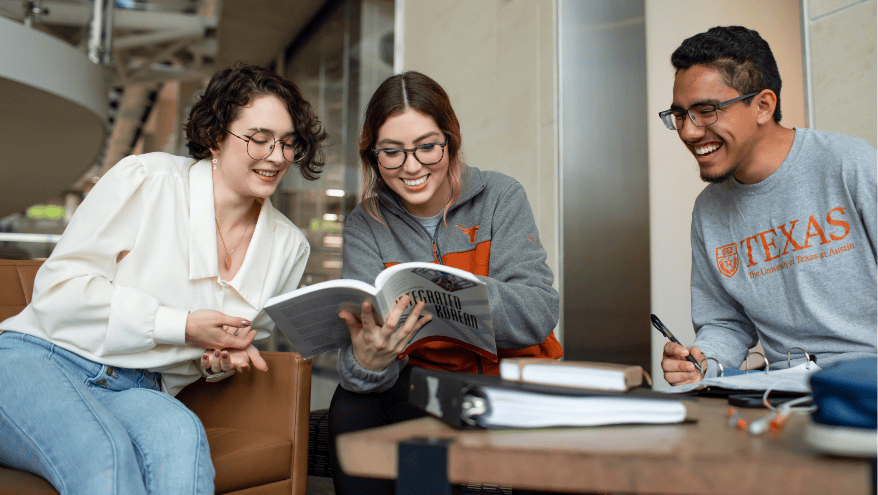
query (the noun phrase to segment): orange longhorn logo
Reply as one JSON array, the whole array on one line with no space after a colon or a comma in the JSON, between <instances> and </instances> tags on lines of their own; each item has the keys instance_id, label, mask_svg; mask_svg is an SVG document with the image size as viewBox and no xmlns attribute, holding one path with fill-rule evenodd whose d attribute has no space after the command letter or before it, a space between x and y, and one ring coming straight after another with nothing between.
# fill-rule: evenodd
<instances>
[{"instance_id":1,"label":"orange longhorn logo","mask_svg":"<svg viewBox=\"0 0 878 495\"><path fill-rule=\"evenodd\" d=\"M466 229L465 229L459 225L455 225L462 231L469 236L471 244L475 242L475 237L478 230L479 230L480 224L470 228Z\"/></svg>"}]
</instances>

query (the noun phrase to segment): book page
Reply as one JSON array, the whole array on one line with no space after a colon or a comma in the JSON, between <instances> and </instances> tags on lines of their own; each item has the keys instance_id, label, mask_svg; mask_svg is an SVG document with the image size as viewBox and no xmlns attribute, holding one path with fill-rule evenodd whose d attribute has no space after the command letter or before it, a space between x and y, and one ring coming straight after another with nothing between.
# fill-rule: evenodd
<instances>
[{"instance_id":1,"label":"book page","mask_svg":"<svg viewBox=\"0 0 878 495\"><path fill-rule=\"evenodd\" d=\"M805 362L793 368L768 371L755 370L748 373L722 377L707 378L695 383L680 385L659 389L658 392L673 393L685 393L709 387L732 390L753 390L764 391L770 387L773 391L795 392L806 394L811 392L810 378L813 374L822 369L814 362Z\"/></svg>"},{"instance_id":2,"label":"book page","mask_svg":"<svg viewBox=\"0 0 878 495\"><path fill-rule=\"evenodd\" d=\"M264 310L305 359L319 354L337 349L350 340L350 333L344 321L337 314L342 310L347 310L356 315L360 314L361 305L364 300L371 301L377 316L381 318L379 307L374 295L375 289L367 284L353 280L332 280L307 287L270 299Z\"/></svg>"},{"instance_id":3,"label":"book page","mask_svg":"<svg viewBox=\"0 0 878 495\"><path fill-rule=\"evenodd\" d=\"M488 412L475 419L482 427L518 427L533 428L557 426L588 426L626 424L653 424L678 423L685 420L687 413L686 408L682 402L639 398L635 396L565 396L487 387L481 387L478 391L484 394L489 406Z\"/></svg>"},{"instance_id":4,"label":"book page","mask_svg":"<svg viewBox=\"0 0 878 495\"><path fill-rule=\"evenodd\" d=\"M503 378L509 380L516 380L532 383L540 383L600 390L615 390L624 391L641 385L646 377L647 383L651 386L651 380L640 366L627 364L572 360L560 361L529 357L519 357L503 359L500 371Z\"/></svg>"},{"instance_id":5,"label":"book page","mask_svg":"<svg viewBox=\"0 0 878 495\"><path fill-rule=\"evenodd\" d=\"M413 350L425 343L438 340L452 342L474 351L491 360L496 361L496 345L487 294L486 285L475 276L462 270L442 265L415 262L397 265L386 270L376 278L376 284L380 289L379 297L386 298L389 308L400 298L407 294L412 300L401 318L400 325L404 322L411 310L418 301L425 301L424 312L432 314L434 318L417 332L402 356L406 356Z\"/></svg>"},{"instance_id":6,"label":"book page","mask_svg":"<svg viewBox=\"0 0 878 495\"><path fill-rule=\"evenodd\" d=\"M580 368L569 366L531 365L524 365L522 373L522 380L526 382L578 387L593 389L606 389L623 391L627 389L624 375L621 371L593 368Z\"/></svg>"}]
</instances>

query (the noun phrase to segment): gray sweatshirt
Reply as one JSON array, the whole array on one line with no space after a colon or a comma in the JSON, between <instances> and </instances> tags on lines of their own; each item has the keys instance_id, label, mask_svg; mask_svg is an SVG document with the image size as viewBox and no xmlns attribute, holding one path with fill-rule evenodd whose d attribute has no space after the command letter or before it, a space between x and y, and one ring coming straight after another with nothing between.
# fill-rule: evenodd
<instances>
[{"instance_id":1,"label":"gray sweatshirt","mask_svg":"<svg viewBox=\"0 0 878 495\"><path fill-rule=\"evenodd\" d=\"M714 357L725 366L739 367L758 339L762 342L771 369L786 368L789 348L800 347L817 358L817 364L824 368L841 360L876 355L876 272L876 172L878 168L876 149L864 140L845 135L796 128L793 146L781 166L773 174L758 184L744 185L732 179L722 184L710 184L698 197L693 211L691 237L693 255L691 281L692 315L697 337L695 343L706 356ZM804 353L793 351L792 367L804 361Z\"/></svg>"},{"instance_id":2,"label":"gray sweatshirt","mask_svg":"<svg viewBox=\"0 0 878 495\"><path fill-rule=\"evenodd\" d=\"M486 283L499 357L527 356L557 358L563 353L552 332L559 319L559 295L553 287L553 273L546 263L547 255L540 242L538 230L523 187L514 179L501 173L465 167L461 183L461 194L447 214L447 224L440 221L434 233L427 232L421 223L401 206L395 195L384 191L379 195L382 202L380 213L388 225L381 224L358 205L346 221L344 231L344 277L360 280L371 284L382 270L393 264L413 261L436 262L470 271ZM483 360L471 351L440 342L426 344L412 352L407 360L396 360L381 372L365 370L355 359L350 344L339 349L338 366L341 387L354 392L379 392L391 388L405 364L464 372L498 374L498 363Z\"/></svg>"}]
</instances>

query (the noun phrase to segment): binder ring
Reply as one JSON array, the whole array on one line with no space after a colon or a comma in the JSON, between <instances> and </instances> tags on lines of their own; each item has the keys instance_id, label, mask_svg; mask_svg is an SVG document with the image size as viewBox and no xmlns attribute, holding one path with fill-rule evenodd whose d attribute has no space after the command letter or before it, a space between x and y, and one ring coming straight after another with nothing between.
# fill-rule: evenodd
<instances>
[{"instance_id":1,"label":"binder ring","mask_svg":"<svg viewBox=\"0 0 878 495\"><path fill-rule=\"evenodd\" d=\"M810 364L812 360L811 356L804 349L800 347L791 347L788 351L788 368L790 368L791 362L791 352L796 349L800 350L805 354L806 358L806 370L810 370Z\"/></svg>"},{"instance_id":2,"label":"binder ring","mask_svg":"<svg viewBox=\"0 0 878 495\"><path fill-rule=\"evenodd\" d=\"M466 394L461 405L461 419L466 423L472 426L477 425L477 417L487 413L489 408L487 400L485 398L470 394Z\"/></svg>"},{"instance_id":3,"label":"binder ring","mask_svg":"<svg viewBox=\"0 0 878 495\"><path fill-rule=\"evenodd\" d=\"M765 364L764 373L768 375L769 367L769 363L767 359L764 354L758 351L750 351L747 356L748 359L750 354L756 354L762 357ZM750 370L749 367L749 360L745 358L746 372L748 374Z\"/></svg>"},{"instance_id":4,"label":"binder ring","mask_svg":"<svg viewBox=\"0 0 878 495\"><path fill-rule=\"evenodd\" d=\"M703 379L707 371L709 365L709 361L713 360L718 365L719 369L718 377L724 377L724 368L722 364L716 359L712 357L707 357L704 364L702 371L702 379Z\"/></svg>"}]
</instances>

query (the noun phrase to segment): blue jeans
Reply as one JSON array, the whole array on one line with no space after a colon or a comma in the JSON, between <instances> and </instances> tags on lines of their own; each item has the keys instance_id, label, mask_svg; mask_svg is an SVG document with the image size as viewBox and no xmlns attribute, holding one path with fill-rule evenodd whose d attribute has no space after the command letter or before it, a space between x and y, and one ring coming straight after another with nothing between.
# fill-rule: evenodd
<instances>
[{"instance_id":1,"label":"blue jeans","mask_svg":"<svg viewBox=\"0 0 878 495\"><path fill-rule=\"evenodd\" d=\"M197 416L176 399L160 391L160 374L143 370L121 369L98 364L41 339L13 332L0 333L0 464L39 475L47 480L62 494L118 494L122 495L151 494L213 494L215 473L204 428Z\"/></svg>"}]
</instances>

